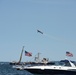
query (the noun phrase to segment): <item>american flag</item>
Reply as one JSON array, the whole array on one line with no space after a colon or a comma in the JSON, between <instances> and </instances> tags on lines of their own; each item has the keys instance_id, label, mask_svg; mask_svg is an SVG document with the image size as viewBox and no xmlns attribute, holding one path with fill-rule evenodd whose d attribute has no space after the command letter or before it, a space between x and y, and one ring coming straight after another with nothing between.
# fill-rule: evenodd
<instances>
[{"instance_id":1,"label":"american flag","mask_svg":"<svg viewBox=\"0 0 76 75\"><path fill-rule=\"evenodd\" d=\"M25 51L25 56L32 56L32 53Z\"/></svg>"},{"instance_id":2,"label":"american flag","mask_svg":"<svg viewBox=\"0 0 76 75\"><path fill-rule=\"evenodd\" d=\"M72 53L67 51L66 54L66 56L73 57L73 54Z\"/></svg>"}]
</instances>

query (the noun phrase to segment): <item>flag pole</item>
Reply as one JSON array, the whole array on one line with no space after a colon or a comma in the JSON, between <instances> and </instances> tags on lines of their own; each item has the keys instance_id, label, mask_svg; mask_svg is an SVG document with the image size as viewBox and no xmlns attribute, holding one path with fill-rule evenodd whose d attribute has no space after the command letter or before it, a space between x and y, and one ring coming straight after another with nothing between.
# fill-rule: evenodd
<instances>
[{"instance_id":1,"label":"flag pole","mask_svg":"<svg viewBox=\"0 0 76 75\"><path fill-rule=\"evenodd\" d=\"M24 46L23 45L22 49L19 61L18 63L20 63L22 58L22 55L24 50Z\"/></svg>"}]
</instances>

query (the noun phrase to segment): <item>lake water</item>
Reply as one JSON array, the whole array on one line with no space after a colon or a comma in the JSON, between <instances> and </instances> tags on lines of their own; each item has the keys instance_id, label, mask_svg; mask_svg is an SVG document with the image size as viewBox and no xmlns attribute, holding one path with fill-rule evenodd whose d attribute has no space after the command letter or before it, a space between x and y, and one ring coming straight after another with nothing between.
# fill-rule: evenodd
<instances>
[{"instance_id":1,"label":"lake water","mask_svg":"<svg viewBox=\"0 0 76 75\"><path fill-rule=\"evenodd\" d=\"M30 72L24 71L20 71L12 68L12 65L9 65L9 63L5 63L1 62L0 65L0 75L34 75L29 73Z\"/></svg>"}]
</instances>

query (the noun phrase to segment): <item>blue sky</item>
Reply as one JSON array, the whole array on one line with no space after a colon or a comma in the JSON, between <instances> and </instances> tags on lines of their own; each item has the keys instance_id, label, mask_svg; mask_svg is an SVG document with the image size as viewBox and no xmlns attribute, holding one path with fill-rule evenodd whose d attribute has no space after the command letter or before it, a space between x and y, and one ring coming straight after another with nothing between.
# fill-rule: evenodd
<instances>
[{"instance_id":1,"label":"blue sky","mask_svg":"<svg viewBox=\"0 0 76 75\"><path fill-rule=\"evenodd\" d=\"M76 0L0 0L0 61L18 61L19 59L22 48L22 46L25 46L24 50L29 51L27 52L32 52L33 57L26 57L23 52L23 56L22 61L31 61L35 55L39 52L41 53L41 58L45 57L48 58L50 59L48 60L59 60L67 58L72 60L76 60ZM72 57L66 57L65 53L68 51L72 52L74 56ZM37 33L37 29L41 30L44 34Z\"/></svg>"}]
</instances>

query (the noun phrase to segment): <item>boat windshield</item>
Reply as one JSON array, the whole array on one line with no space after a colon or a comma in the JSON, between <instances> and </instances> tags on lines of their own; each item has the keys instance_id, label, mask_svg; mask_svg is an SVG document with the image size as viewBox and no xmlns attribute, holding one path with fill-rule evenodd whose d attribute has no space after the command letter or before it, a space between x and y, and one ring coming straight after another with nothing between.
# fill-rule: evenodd
<instances>
[{"instance_id":1,"label":"boat windshield","mask_svg":"<svg viewBox=\"0 0 76 75\"><path fill-rule=\"evenodd\" d=\"M71 61L75 66L76 66L76 61Z\"/></svg>"},{"instance_id":2,"label":"boat windshield","mask_svg":"<svg viewBox=\"0 0 76 75\"><path fill-rule=\"evenodd\" d=\"M59 66L64 66L66 64L64 62L56 61L54 65Z\"/></svg>"},{"instance_id":3,"label":"boat windshield","mask_svg":"<svg viewBox=\"0 0 76 75\"><path fill-rule=\"evenodd\" d=\"M67 66L71 67L71 65L69 61L67 60L61 60L60 63L63 63L63 66Z\"/></svg>"}]
</instances>

